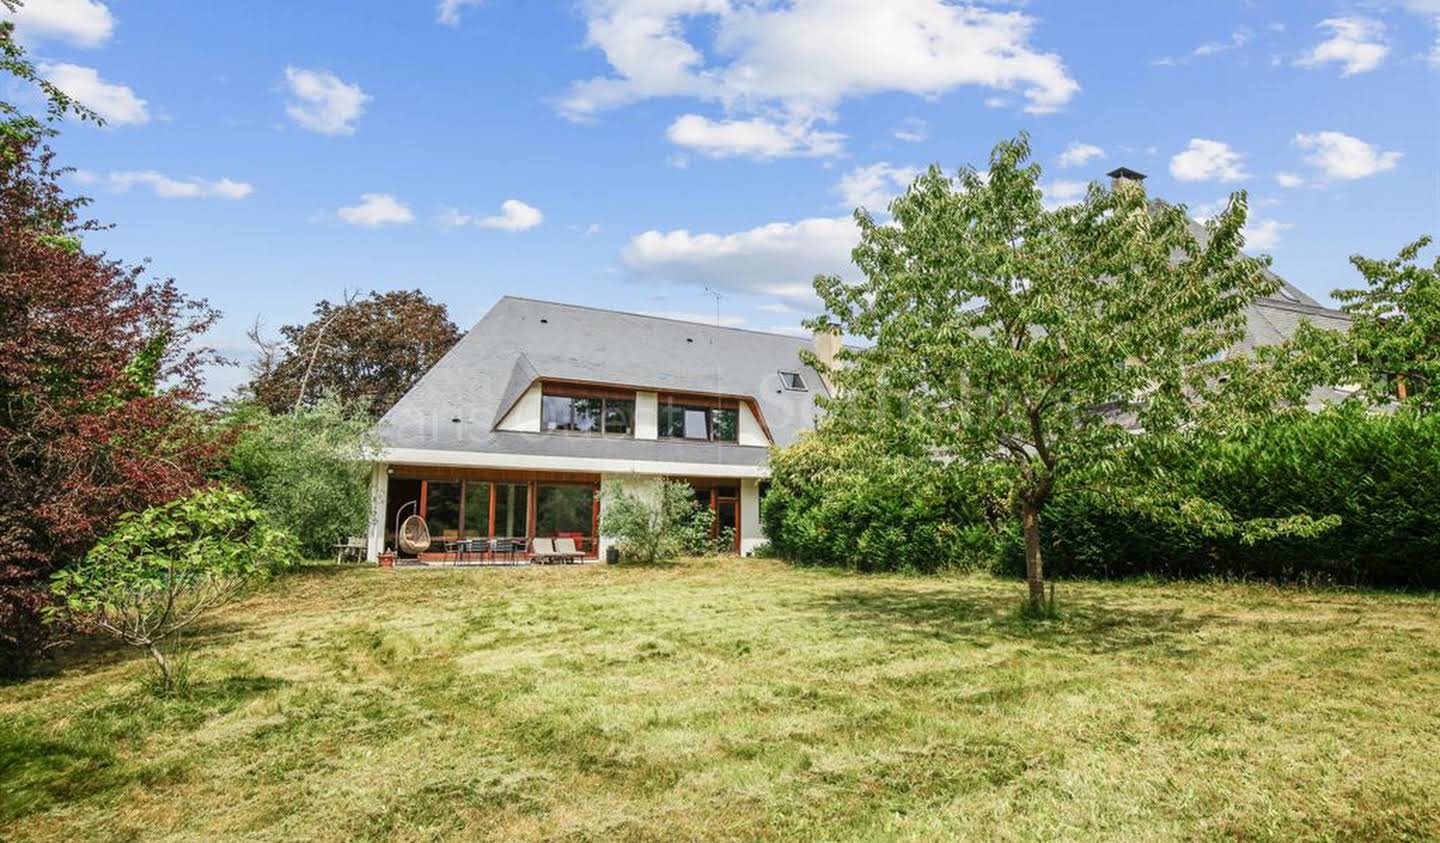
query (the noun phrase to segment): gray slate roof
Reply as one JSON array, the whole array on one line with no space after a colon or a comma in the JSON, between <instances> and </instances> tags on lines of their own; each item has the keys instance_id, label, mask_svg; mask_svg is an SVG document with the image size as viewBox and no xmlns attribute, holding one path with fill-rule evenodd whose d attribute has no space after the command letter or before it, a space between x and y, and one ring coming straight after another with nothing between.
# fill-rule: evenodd
<instances>
[{"instance_id":1,"label":"gray slate roof","mask_svg":"<svg viewBox=\"0 0 1440 843\"><path fill-rule=\"evenodd\" d=\"M807 338L720 327L631 313L505 296L380 420L376 431L382 447L758 466L768 456L766 448L712 443L500 431L494 427L536 379L609 383L651 389L752 396L777 445L787 445L815 422L814 396L828 394L817 372L802 363L799 353L811 344ZM810 391L783 390L778 372L800 371Z\"/></svg>"}]
</instances>

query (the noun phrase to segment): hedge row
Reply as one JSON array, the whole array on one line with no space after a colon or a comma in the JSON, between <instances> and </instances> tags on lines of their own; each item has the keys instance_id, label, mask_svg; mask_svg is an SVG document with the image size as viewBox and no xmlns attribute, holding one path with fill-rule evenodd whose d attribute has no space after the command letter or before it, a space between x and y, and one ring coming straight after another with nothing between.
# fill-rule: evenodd
<instances>
[{"instance_id":1,"label":"hedge row","mask_svg":"<svg viewBox=\"0 0 1440 843\"><path fill-rule=\"evenodd\" d=\"M1325 581L1351 585L1440 589L1440 416L1366 414L1356 406L1278 419L1237 438L1189 443L1162 466L1167 491L1217 502L1239 520L1337 516L1338 525L1313 537L1282 537L1247 541L1174 518L1164 518L1137 503L1154 491L1142 488L1103 497L1060 487L1043 513L1042 527L1047 575L1058 577L1119 578L1144 575L1184 578L1216 576L1284 581ZM938 465L808 442L777 456L772 489L764 508L765 526L777 553L796 562L836 565L862 570L931 570L988 563L1003 573L1020 575L1024 558L1010 517L987 498L982 483L947 476Z\"/></svg>"}]
</instances>

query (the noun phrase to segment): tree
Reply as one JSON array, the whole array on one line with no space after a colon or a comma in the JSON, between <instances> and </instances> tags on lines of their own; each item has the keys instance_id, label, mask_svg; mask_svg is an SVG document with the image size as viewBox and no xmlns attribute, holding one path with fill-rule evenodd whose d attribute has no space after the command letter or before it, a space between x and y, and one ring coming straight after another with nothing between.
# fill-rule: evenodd
<instances>
[{"instance_id":1,"label":"tree","mask_svg":"<svg viewBox=\"0 0 1440 843\"><path fill-rule=\"evenodd\" d=\"M363 462L370 446L367 438L372 422L362 413L349 411L338 399L325 398L308 407L276 414L257 404L242 404L231 409L224 422L234 433L228 467L229 476L248 490L273 519L297 536L304 552L315 556L329 551L338 539L363 532L369 507L368 466Z\"/></svg>"},{"instance_id":2,"label":"tree","mask_svg":"<svg viewBox=\"0 0 1440 843\"><path fill-rule=\"evenodd\" d=\"M251 333L261 350L247 392L276 414L332 395L350 406L362 406L376 418L386 411L461 338L458 330L449 318L445 306L416 291L372 292L366 299L349 296L339 305L323 300L315 306L313 322L282 327L280 343L266 341L257 330Z\"/></svg>"},{"instance_id":3,"label":"tree","mask_svg":"<svg viewBox=\"0 0 1440 843\"><path fill-rule=\"evenodd\" d=\"M864 351L844 350L835 376L840 394L820 429L865 429L875 436L916 440L951 472L991 471L1023 528L1029 606L1042 608L1045 588L1039 521L1059 479L1102 481L1132 440L1134 427L1156 434L1177 430L1191 414L1216 396L1209 364L1244 335L1246 304L1278 285L1259 260L1240 254L1247 196L1238 191L1197 238L1182 207L1149 202L1138 182L1120 181L1113 190L1092 184L1081 202L1046 210L1025 134L996 146L986 175L964 168L952 182L933 166L890 206L893 222L880 223L863 209L855 213L862 237L852 256L865 277L856 282L821 275L814 284L827 310L810 327L843 332L869 342Z\"/></svg>"},{"instance_id":4,"label":"tree","mask_svg":"<svg viewBox=\"0 0 1440 843\"><path fill-rule=\"evenodd\" d=\"M203 302L185 297L171 281L144 282L144 267L130 267L85 250L81 237L101 226L78 216L86 200L64 195L46 138L55 133L50 124L0 102L0 671L15 671L57 639L58 628L41 624L42 609L52 601L46 581L52 569L80 559L121 513L173 499L201 485L219 463L222 446L209 427L210 416L193 408L204 396L199 372L215 355L191 344L219 315ZM9 76L36 82L34 70L11 39L11 25L0 23L0 66ZM62 94L43 84L53 119L77 110Z\"/></svg>"},{"instance_id":5,"label":"tree","mask_svg":"<svg viewBox=\"0 0 1440 843\"><path fill-rule=\"evenodd\" d=\"M1371 398L1382 403L1394 397L1427 411L1440 407L1440 255L1429 268L1418 262L1419 253L1432 243L1431 238L1423 237L1401 249L1396 259L1385 261L1353 256L1350 263L1362 274L1367 286L1360 289L1340 289L1332 293L1353 320L1344 348L1354 363L1356 379Z\"/></svg>"},{"instance_id":6,"label":"tree","mask_svg":"<svg viewBox=\"0 0 1440 843\"><path fill-rule=\"evenodd\" d=\"M268 523L264 511L244 494L231 488L215 487L166 504L122 516L112 532L95 545L80 564L63 569L53 577L53 591L62 600L63 611L79 622L146 650L160 672L164 689L169 690L176 680L171 650L179 635L208 612L231 601L253 582L296 558L293 537Z\"/></svg>"}]
</instances>

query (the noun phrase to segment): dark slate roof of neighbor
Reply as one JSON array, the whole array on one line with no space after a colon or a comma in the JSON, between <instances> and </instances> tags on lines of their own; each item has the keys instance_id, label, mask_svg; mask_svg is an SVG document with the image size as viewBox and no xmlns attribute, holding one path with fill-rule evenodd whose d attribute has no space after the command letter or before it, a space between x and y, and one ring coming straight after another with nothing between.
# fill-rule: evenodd
<instances>
[{"instance_id":1,"label":"dark slate roof of neighbor","mask_svg":"<svg viewBox=\"0 0 1440 843\"><path fill-rule=\"evenodd\" d=\"M500 421L536 379L617 384L651 390L751 396L776 444L787 445L815 422L814 396L828 394L819 374L802 362L799 353L812 345L809 338L722 327L645 315L508 296L501 299L381 420L376 429L382 447L743 465L756 465L766 460L766 448L702 442L578 436L496 430ZM785 390L780 383L779 371L800 372L809 391Z\"/></svg>"}]
</instances>

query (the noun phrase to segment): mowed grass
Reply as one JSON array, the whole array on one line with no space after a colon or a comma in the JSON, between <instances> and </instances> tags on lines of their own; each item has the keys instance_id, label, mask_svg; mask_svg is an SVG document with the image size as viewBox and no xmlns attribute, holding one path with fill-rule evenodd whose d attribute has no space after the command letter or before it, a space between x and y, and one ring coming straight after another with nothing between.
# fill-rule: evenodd
<instances>
[{"instance_id":1,"label":"mowed grass","mask_svg":"<svg viewBox=\"0 0 1440 843\"><path fill-rule=\"evenodd\" d=\"M0 688L0 839L13 840L1281 840L1414 840L1440 837L1440 600L1424 597L1224 585L1060 584L1061 621L1027 622L1016 614L1022 585L983 577L919 578L796 570L777 562L720 560L651 568L602 567L400 572L324 569L289 576L220 614L192 638L191 690L161 699L144 687L150 664L122 648L71 653L48 675Z\"/></svg>"}]
</instances>

